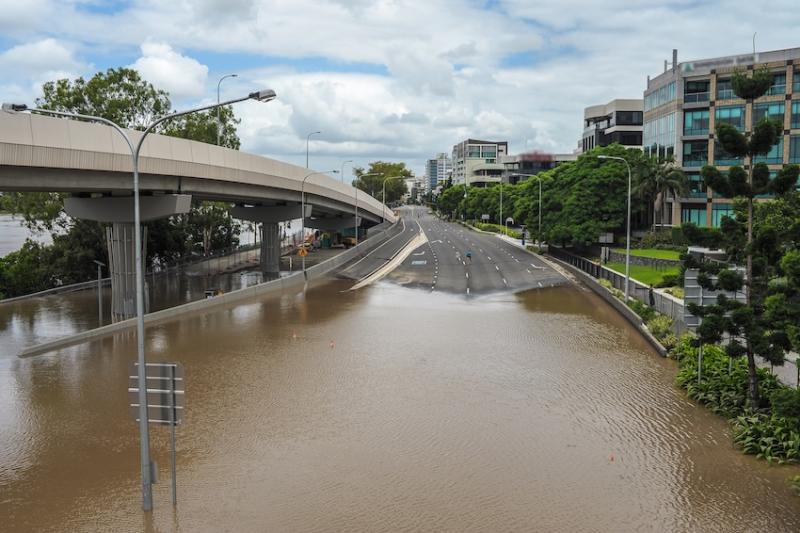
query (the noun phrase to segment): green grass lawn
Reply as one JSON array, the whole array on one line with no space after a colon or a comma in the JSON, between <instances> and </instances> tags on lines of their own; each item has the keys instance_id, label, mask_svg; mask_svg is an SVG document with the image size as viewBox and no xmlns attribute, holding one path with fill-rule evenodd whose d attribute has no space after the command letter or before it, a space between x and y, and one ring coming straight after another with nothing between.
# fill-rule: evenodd
<instances>
[{"instance_id":1,"label":"green grass lawn","mask_svg":"<svg viewBox=\"0 0 800 533\"><path fill-rule=\"evenodd\" d=\"M665 275L672 274L677 276L680 272L678 267L662 269L657 269L650 267L630 264L630 274L632 278L642 283L649 285L651 284L656 285L660 283ZM603 265L624 275L625 271L625 264L621 262L609 262Z\"/></svg>"},{"instance_id":2,"label":"green grass lawn","mask_svg":"<svg viewBox=\"0 0 800 533\"><path fill-rule=\"evenodd\" d=\"M675 251L650 248L644 249L635 249L631 248L631 255L635 256L651 258L657 259L676 260L676 261L680 259L680 252ZM625 254L626 250L623 248L618 248L613 250L618 253Z\"/></svg>"}]
</instances>

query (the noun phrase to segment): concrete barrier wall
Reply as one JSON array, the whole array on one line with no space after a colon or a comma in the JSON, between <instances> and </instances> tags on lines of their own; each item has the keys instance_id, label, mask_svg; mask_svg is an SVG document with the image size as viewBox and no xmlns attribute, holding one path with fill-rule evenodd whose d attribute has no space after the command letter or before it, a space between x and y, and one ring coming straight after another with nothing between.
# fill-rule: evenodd
<instances>
[{"instance_id":1,"label":"concrete barrier wall","mask_svg":"<svg viewBox=\"0 0 800 533\"><path fill-rule=\"evenodd\" d=\"M399 231L399 224L395 223L382 232L331 258L307 269L305 273L296 272L285 277L234 291L209 299L195 301L144 315L145 325L153 325L187 315L224 306L270 294L280 294L284 292L301 289L309 282L321 279L333 270L357 257L365 255ZM122 321L30 347L22 351L18 356L24 358L42 354L110 335L136 326L136 318Z\"/></svg>"}]
</instances>

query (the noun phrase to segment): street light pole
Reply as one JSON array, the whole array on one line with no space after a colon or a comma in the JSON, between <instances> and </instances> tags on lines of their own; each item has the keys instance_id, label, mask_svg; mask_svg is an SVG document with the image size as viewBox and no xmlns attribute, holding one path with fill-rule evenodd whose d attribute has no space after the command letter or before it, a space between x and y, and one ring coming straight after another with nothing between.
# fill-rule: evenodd
<instances>
[{"instance_id":1,"label":"street light pole","mask_svg":"<svg viewBox=\"0 0 800 533\"><path fill-rule=\"evenodd\" d=\"M301 183L301 249L304 249L305 241L305 236L304 232L305 228L305 212L304 187L307 179L315 175L330 173L338 173L338 170L331 170L327 171L318 171L307 174L303 179ZM305 264L305 255L301 255L302 266L302 270L305 274L306 269Z\"/></svg>"},{"instance_id":2,"label":"street light pole","mask_svg":"<svg viewBox=\"0 0 800 533\"><path fill-rule=\"evenodd\" d=\"M98 275L97 280L98 302L98 322L99 326L103 326L103 320L102 279L102 268L106 266L105 264L99 261L95 260L93 261L97 266L97 273Z\"/></svg>"},{"instance_id":3,"label":"street light pole","mask_svg":"<svg viewBox=\"0 0 800 533\"><path fill-rule=\"evenodd\" d=\"M341 182L344 183L344 167L346 163L353 163L353 160L346 160L345 162L344 160L341 166L341 173L340 178L341 176Z\"/></svg>"},{"instance_id":4,"label":"street light pole","mask_svg":"<svg viewBox=\"0 0 800 533\"><path fill-rule=\"evenodd\" d=\"M309 145L310 137L313 135L317 134L321 134L321 131L314 131L316 132L312 132L307 135L306 163L306 167L308 170L309 166Z\"/></svg>"},{"instance_id":5,"label":"street light pole","mask_svg":"<svg viewBox=\"0 0 800 533\"><path fill-rule=\"evenodd\" d=\"M138 370L137 382L138 388L140 443L140 459L143 505L143 511L151 511L153 506L152 497L152 467L150 459L148 418L147 406L144 340L144 292L139 183L138 161L141 148L145 139L159 124L171 119L193 113L209 110L221 105L228 105L250 99L267 102L277 98L273 90L263 90L251 93L247 96L220 103L170 114L158 119L147 127L141 134L138 143L134 143L122 127L111 121L102 117L36 108L29 108L23 104L2 104L2 110L16 112L27 111L103 123L115 129L124 139L130 150L132 158L134 205L134 239L135 251L137 354Z\"/></svg>"},{"instance_id":6,"label":"street light pole","mask_svg":"<svg viewBox=\"0 0 800 533\"><path fill-rule=\"evenodd\" d=\"M502 178L501 176L500 187L500 219L502 225L504 223L503 214L503 183Z\"/></svg>"},{"instance_id":7,"label":"street light pole","mask_svg":"<svg viewBox=\"0 0 800 533\"><path fill-rule=\"evenodd\" d=\"M384 178L382 185L382 195L381 199L382 205L382 222L385 222L385 206L386 202L385 197L385 192L386 182L392 179L401 178L404 176L392 176Z\"/></svg>"},{"instance_id":8,"label":"street light pole","mask_svg":"<svg viewBox=\"0 0 800 533\"><path fill-rule=\"evenodd\" d=\"M542 180L541 175L538 179L539 192L538 213L538 234L539 232L538 239L539 249L541 249L542 215Z\"/></svg>"},{"instance_id":9,"label":"street light pole","mask_svg":"<svg viewBox=\"0 0 800 533\"><path fill-rule=\"evenodd\" d=\"M631 168L627 160L621 157L615 156L599 155L598 159L607 160L605 159L618 160L624 162L628 171L628 186L627 199L626 248L625 281L625 287L624 294L625 302L627 302L629 294L630 274L630 255L631 233L631 189L632 183Z\"/></svg>"},{"instance_id":10,"label":"street light pole","mask_svg":"<svg viewBox=\"0 0 800 533\"><path fill-rule=\"evenodd\" d=\"M220 114L220 86L223 80L227 78L238 77L238 74L228 74L221 77L218 82L217 89L217 109L216 107L217 115L217 141L216 143L219 147L220 143L220 135L222 127L221 119Z\"/></svg>"}]
</instances>

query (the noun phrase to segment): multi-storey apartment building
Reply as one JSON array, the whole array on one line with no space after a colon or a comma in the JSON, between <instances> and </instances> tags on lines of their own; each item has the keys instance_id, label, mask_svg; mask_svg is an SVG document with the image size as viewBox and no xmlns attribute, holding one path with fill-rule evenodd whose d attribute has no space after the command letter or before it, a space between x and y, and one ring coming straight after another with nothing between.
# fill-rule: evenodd
<instances>
[{"instance_id":1,"label":"multi-storey apartment building","mask_svg":"<svg viewBox=\"0 0 800 533\"><path fill-rule=\"evenodd\" d=\"M436 158L427 160L426 167L426 174L429 184L428 189L431 193L436 190L437 186L447 181L447 179L451 177L452 167L450 158L444 153L438 153Z\"/></svg>"},{"instance_id":2,"label":"multi-storey apartment building","mask_svg":"<svg viewBox=\"0 0 800 533\"><path fill-rule=\"evenodd\" d=\"M484 185L491 183L499 183L503 175L505 167L500 161L501 157L508 154L508 143L504 141L485 141L473 139L467 139L455 145L452 152L452 167L453 184Z\"/></svg>"},{"instance_id":3,"label":"multi-storey apartment building","mask_svg":"<svg viewBox=\"0 0 800 533\"><path fill-rule=\"evenodd\" d=\"M598 146L606 146L610 144L617 143L627 146L642 148L643 100L639 99L616 99L604 104L587 107L584 111L583 132L578 148L582 154Z\"/></svg>"},{"instance_id":4,"label":"multi-storey apartment building","mask_svg":"<svg viewBox=\"0 0 800 533\"><path fill-rule=\"evenodd\" d=\"M663 218L664 225L678 225L684 222L692 222L701 226L719 227L721 219L732 214L732 200L721 197L706 189L699 171L706 164L717 165L722 172L735 165L767 164L774 175L786 163L800 163L800 48L707 59L679 63L674 49L671 67L665 61L665 72L648 81L644 96L644 150L651 155L672 156L688 175L691 189L687 197L669 199ZM765 116L784 123L783 135L770 153L753 161L737 159L724 152L716 141L714 133L716 125L722 121L731 124L744 132L750 132L755 124ZM731 85L731 77L735 70L748 71L766 65L773 73L773 84L766 95L752 102L736 98Z\"/></svg>"}]
</instances>

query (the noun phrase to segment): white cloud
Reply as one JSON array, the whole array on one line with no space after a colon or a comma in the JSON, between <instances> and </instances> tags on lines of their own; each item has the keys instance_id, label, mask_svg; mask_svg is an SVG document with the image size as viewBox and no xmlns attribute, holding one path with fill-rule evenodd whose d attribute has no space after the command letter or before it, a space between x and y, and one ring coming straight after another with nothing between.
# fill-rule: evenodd
<instances>
[{"instance_id":1,"label":"white cloud","mask_svg":"<svg viewBox=\"0 0 800 533\"><path fill-rule=\"evenodd\" d=\"M141 73L144 78L158 88L166 90L172 98L201 97L206 92L205 86L209 68L194 59L176 52L170 45L163 43L147 42L141 45L142 56L131 66Z\"/></svg>"},{"instance_id":2,"label":"white cloud","mask_svg":"<svg viewBox=\"0 0 800 533\"><path fill-rule=\"evenodd\" d=\"M20 72L0 66L4 91L19 92L55 71L86 73L87 54L139 49L145 28L147 41L135 65L149 81L171 92L175 100L211 101L219 75L234 71L241 77L224 83L223 92L232 96L261 86L275 87L280 99L268 104L240 104L235 110L243 119L240 129L244 149L305 163L305 135L310 131L324 131L311 142L313 165L336 168L342 159L405 158L420 172L425 158L445 150L465 137L504 136L513 152L531 149L571 151L580 135L583 108L619 97L641 97L648 74L656 75L673 48L679 48L679 60L747 52L755 30L758 50L796 47L800 15L795 0L772 0L766 10L747 0L608 0L564 0L560 2L452 0L316 0L133 0L113 13L86 10L78 0L44 0L35 0L41 9L37 19L21 16L19 28L2 31L22 42L39 43L54 35L53 57L60 61L19 64ZM250 68L223 64L224 53ZM10 65L22 53L18 51L5 58ZM505 60L516 53L516 61L512 67ZM74 49L63 43L83 43Z\"/></svg>"}]
</instances>

